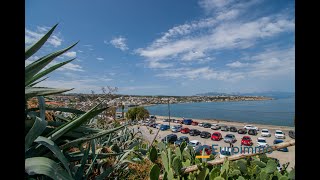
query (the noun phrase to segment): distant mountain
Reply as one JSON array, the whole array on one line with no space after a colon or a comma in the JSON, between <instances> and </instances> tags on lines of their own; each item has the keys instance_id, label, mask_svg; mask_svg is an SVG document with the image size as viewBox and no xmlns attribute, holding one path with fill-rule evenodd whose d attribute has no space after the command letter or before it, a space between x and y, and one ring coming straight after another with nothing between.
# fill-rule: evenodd
<instances>
[{"instance_id":1,"label":"distant mountain","mask_svg":"<svg viewBox=\"0 0 320 180\"><path fill-rule=\"evenodd\" d=\"M272 91L266 91L264 92L243 93L237 93L239 92L231 93L226 93L210 92L198 94L195 95L200 96L212 96L223 95L227 96L230 95L247 96L258 96L271 97L277 99L287 98L291 98L295 97L295 93L294 92L290 92Z\"/></svg>"}]
</instances>

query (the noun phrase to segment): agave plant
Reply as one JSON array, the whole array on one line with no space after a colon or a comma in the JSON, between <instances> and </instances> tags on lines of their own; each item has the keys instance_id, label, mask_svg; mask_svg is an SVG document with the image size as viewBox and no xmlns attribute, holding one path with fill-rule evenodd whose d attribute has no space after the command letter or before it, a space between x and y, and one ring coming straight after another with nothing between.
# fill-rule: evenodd
<instances>
[{"instance_id":1,"label":"agave plant","mask_svg":"<svg viewBox=\"0 0 320 180\"><path fill-rule=\"evenodd\" d=\"M71 108L58 108L46 106L45 97L49 95L64 93L73 89L62 89L47 87L36 87L38 83L47 79L46 75L74 60L72 59L59 63L48 68L45 67L56 58L74 47L78 42L66 48L46 55L33 62L25 67L25 100L26 104L25 109L25 165L26 179L37 177L45 178L49 177L53 179L87 179L93 173L97 173L98 179L110 177L110 175L122 172L125 168L127 163L134 163L127 158L134 152L135 145L139 143L139 139L123 125L115 127L111 125L105 129L90 128L86 123L99 114L108 109L108 107L101 107L101 102L86 112ZM25 49L25 61L40 49L45 42L46 42L57 26L56 23L38 42ZM47 121L45 115L48 110L56 112L67 112L75 115L67 118L57 114L53 115L60 121ZM38 107L29 108L27 102L32 98L37 98ZM115 159L112 165L108 167L104 166L105 160L111 157ZM112 151L102 151L106 148L110 148Z\"/></svg>"}]
</instances>

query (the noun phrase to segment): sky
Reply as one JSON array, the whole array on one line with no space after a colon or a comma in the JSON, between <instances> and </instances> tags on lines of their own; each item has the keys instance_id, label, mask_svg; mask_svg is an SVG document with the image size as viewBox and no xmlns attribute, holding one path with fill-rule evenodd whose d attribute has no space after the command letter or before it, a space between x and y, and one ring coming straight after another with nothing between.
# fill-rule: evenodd
<instances>
[{"instance_id":1,"label":"sky","mask_svg":"<svg viewBox=\"0 0 320 180\"><path fill-rule=\"evenodd\" d=\"M295 1L289 0L142 0L111 0L107 1L99 0L93 1L59 0L51 1L27 0L25 4L25 47L30 46L45 34L54 24L59 23L51 37L40 50L26 61L26 65L51 52L65 48L78 41L77 45L66 53L56 58L49 66L74 58L72 62L48 75L48 79L37 85L43 87L68 88L75 88L71 93L102 93L102 87L118 87L117 94L144 95L192 95L208 92L218 92L229 93L236 92L245 93L269 91L278 91L295 92Z\"/></svg>"}]
</instances>

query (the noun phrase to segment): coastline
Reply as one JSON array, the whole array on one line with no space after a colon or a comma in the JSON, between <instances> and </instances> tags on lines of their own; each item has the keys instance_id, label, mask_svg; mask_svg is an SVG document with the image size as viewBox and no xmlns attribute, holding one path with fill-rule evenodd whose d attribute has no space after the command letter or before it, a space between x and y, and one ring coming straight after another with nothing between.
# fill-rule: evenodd
<instances>
[{"instance_id":1,"label":"coastline","mask_svg":"<svg viewBox=\"0 0 320 180\"><path fill-rule=\"evenodd\" d=\"M233 126L242 127L249 124L257 127L260 129L264 128L271 129L283 130L285 131L294 130L295 128L296 127L287 126L283 126L267 124L252 123L244 122L240 122L228 120L216 119L203 119L193 118L183 117L186 119L191 119L200 123L200 122L213 123L217 123L224 124L229 126ZM157 118L157 122L162 122L164 118L165 119L168 119L169 117L169 116L165 116L155 115ZM184 118L180 117L174 117L170 116L170 120L171 119L176 119L181 120Z\"/></svg>"}]
</instances>

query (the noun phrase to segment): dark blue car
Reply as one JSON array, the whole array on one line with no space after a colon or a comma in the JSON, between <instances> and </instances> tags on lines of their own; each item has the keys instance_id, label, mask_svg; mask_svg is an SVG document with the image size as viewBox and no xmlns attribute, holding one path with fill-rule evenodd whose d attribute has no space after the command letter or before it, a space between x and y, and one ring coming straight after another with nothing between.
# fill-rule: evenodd
<instances>
[{"instance_id":1,"label":"dark blue car","mask_svg":"<svg viewBox=\"0 0 320 180\"><path fill-rule=\"evenodd\" d=\"M278 144L284 142L284 141L279 139L275 139L273 143L274 144ZM278 149L278 151L288 152L288 148L286 147L284 148Z\"/></svg>"},{"instance_id":2,"label":"dark blue car","mask_svg":"<svg viewBox=\"0 0 320 180\"><path fill-rule=\"evenodd\" d=\"M184 119L183 122L183 124L187 125L191 125L193 121L191 120L193 119Z\"/></svg>"},{"instance_id":3,"label":"dark blue car","mask_svg":"<svg viewBox=\"0 0 320 180\"><path fill-rule=\"evenodd\" d=\"M171 128L170 127L169 125L163 125L163 123L160 127L161 132L162 131L164 131Z\"/></svg>"}]
</instances>

